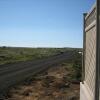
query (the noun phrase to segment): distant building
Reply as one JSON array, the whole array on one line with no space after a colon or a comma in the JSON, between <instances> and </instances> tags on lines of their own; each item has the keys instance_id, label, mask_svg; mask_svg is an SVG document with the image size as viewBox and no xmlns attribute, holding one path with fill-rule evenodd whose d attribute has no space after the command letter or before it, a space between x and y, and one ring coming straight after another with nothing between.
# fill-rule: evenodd
<instances>
[{"instance_id":1,"label":"distant building","mask_svg":"<svg viewBox=\"0 0 100 100\"><path fill-rule=\"evenodd\" d=\"M83 53L83 60L82 77L82 82L80 84L80 100L100 100L100 0L97 0L95 4L94 4L92 8L89 12L84 14L84 36Z\"/></svg>"}]
</instances>

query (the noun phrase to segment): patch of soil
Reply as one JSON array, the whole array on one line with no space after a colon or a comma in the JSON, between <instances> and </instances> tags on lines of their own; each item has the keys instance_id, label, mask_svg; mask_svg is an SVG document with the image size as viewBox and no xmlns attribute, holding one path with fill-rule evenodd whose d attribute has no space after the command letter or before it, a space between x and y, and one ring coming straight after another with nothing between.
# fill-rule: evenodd
<instances>
[{"instance_id":1,"label":"patch of soil","mask_svg":"<svg viewBox=\"0 0 100 100\"><path fill-rule=\"evenodd\" d=\"M9 91L7 99L10 100L79 100L79 94L80 88L79 83L75 82L71 82L71 74L70 76L71 72L73 75L73 70L70 64L66 64L68 65L61 65L53 67L47 70L46 72L39 74L38 75L33 77L34 78L30 80L32 81L27 84L27 82L18 86L16 87L18 88L14 88L14 87L10 90Z\"/></svg>"}]
</instances>

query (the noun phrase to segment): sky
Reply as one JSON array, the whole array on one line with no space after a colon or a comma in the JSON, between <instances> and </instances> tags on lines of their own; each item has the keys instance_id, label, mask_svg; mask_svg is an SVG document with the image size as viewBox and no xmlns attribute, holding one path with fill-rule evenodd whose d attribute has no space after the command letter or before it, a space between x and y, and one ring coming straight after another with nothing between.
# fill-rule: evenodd
<instances>
[{"instance_id":1,"label":"sky","mask_svg":"<svg viewBox=\"0 0 100 100\"><path fill-rule=\"evenodd\" d=\"M0 46L7 46L26 47L70 47L81 48L83 45L83 13L87 12L92 6L94 4L95 0L0 0Z\"/></svg>"}]
</instances>

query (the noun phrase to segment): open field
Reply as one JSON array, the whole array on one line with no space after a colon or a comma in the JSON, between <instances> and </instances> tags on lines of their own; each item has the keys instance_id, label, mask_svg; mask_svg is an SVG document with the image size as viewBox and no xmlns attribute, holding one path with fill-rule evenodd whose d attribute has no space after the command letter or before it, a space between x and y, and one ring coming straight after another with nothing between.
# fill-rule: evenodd
<instances>
[{"instance_id":1,"label":"open field","mask_svg":"<svg viewBox=\"0 0 100 100\"><path fill-rule=\"evenodd\" d=\"M76 72L74 68L73 63L64 62L64 63L59 64L54 66L43 72L32 77L28 80L23 82L23 83L16 86L10 89L8 93L7 99L10 100L79 100L80 86L80 82L77 78L76 76Z\"/></svg>"},{"instance_id":2,"label":"open field","mask_svg":"<svg viewBox=\"0 0 100 100\"><path fill-rule=\"evenodd\" d=\"M38 59L47 58L51 56L59 54L63 52L72 51L80 51L83 49L68 48L23 48L19 47L21 48L17 47L7 47L3 46L5 47L0 47L0 64L12 63L21 61L34 60Z\"/></svg>"},{"instance_id":3,"label":"open field","mask_svg":"<svg viewBox=\"0 0 100 100\"><path fill-rule=\"evenodd\" d=\"M75 56L75 53L73 52L68 52L61 54L53 56L52 56L48 58L32 61L32 60L30 61L20 62L8 64L0 65L0 87L1 85L0 90L0 95L7 90L7 89L15 84L24 80L27 78L31 77L31 76L36 74L41 71L43 71L49 67L52 67L52 65L58 64L65 61L72 61Z\"/></svg>"},{"instance_id":4,"label":"open field","mask_svg":"<svg viewBox=\"0 0 100 100\"><path fill-rule=\"evenodd\" d=\"M2 62L4 60L5 62L0 64L0 86L1 84L0 91L0 97L6 97L2 95L6 95L7 90L14 86L15 85L19 85L17 84L27 79L30 80L30 77L35 78L37 78L32 75L42 76L38 73L42 72L40 73L47 71L47 69L52 68L52 70L53 72L53 68L57 67L60 64L67 65L65 66L61 66L57 68L58 71L60 67L67 69L68 66L68 69L66 73L68 72L69 73L72 75L68 76L69 80L68 81L74 80L79 82L81 79L81 67L82 61L81 63L82 58L82 54L81 54L78 52L83 50L81 49L63 48L64 49L58 48L8 48L2 47L4 48L0 48L2 52L1 54L1 58L4 58L0 61ZM33 54L33 50L35 56L30 57L25 55ZM4 59L10 55L11 55L12 53L11 59ZM46 75L42 75L43 77L48 76L48 74L44 74ZM22 51L26 54L20 54L20 53ZM18 60L12 58L14 57L18 59ZM65 61L68 65L64 64ZM16 100L22 100L20 99L13 99ZM79 83L78 85L78 91L79 89ZM44 50L46 52L43 54ZM56 77L53 78L56 80ZM42 79L46 81L48 80ZM21 57L17 56L20 55ZM56 74L56 70L54 69L55 71ZM26 56L26 58L23 57ZM71 67L69 67L70 64ZM27 83L26 80L25 83ZM37 57L40 56L39 58ZM19 89L18 91L20 92ZM12 92L11 95L13 94ZM73 73L74 71L74 75ZM44 89L43 91L45 91ZM13 100L12 98L11 100ZM38 100L37 98L36 100ZM39 53L36 53L37 52ZM9 92L10 94L10 91Z\"/></svg>"}]
</instances>

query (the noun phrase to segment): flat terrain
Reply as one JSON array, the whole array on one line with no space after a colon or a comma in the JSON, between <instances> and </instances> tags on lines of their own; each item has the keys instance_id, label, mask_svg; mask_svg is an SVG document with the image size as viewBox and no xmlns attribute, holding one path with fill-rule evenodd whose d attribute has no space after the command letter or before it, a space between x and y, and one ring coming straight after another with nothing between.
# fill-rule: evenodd
<instances>
[{"instance_id":1,"label":"flat terrain","mask_svg":"<svg viewBox=\"0 0 100 100\"><path fill-rule=\"evenodd\" d=\"M44 72L33 77L29 80L17 86L12 88L9 90L7 99L10 100L79 100L79 96L80 90L79 81L75 80L75 78L72 78L75 76L75 72L73 68L73 65L68 63L63 63L58 65L51 67L53 68L50 68Z\"/></svg>"},{"instance_id":2,"label":"flat terrain","mask_svg":"<svg viewBox=\"0 0 100 100\"><path fill-rule=\"evenodd\" d=\"M35 87L40 87L35 85L38 84L38 80L41 84L42 81L44 85L46 85L45 82L47 82L49 86L48 80L50 81L54 81L53 83L50 89L52 92L57 89L60 92L62 92L58 89L59 85L57 88L56 87L55 85L53 87L53 84L55 84L56 84L56 80L58 82L57 84L59 84L60 81L65 88L65 82L67 86L67 82L68 80L68 85L70 80L70 85L72 88L76 87L75 90L76 92L77 88L79 92L79 84L73 84L72 80L76 81L76 83L80 81L81 77L81 65L82 55L78 53L83 50L82 49L64 48L17 48L1 47L0 50L0 98L5 98L6 93L7 94L7 91L11 89L12 90L8 92L9 95L9 93L11 94L7 97L12 97L8 99L11 100L22 100L15 97L13 97L18 99L12 99L15 92L12 92L13 89L10 88L13 87L17 85L22 82L22 83L25 81L25 83L29 84L28 86L32 86L29 83L29 81L27 82L24 80L30 80L31 76L32 77L32 81L30 83L35 83L34 85ZM64 71L66 68L67 70L66 66L60 67L57 65L64 63L62 62L66 62L73 67L68 67L68 70ZM60 78L56 78L57 70L59 71L62 73L58 75L60 76L61 75L62 77ZM42 90L40 91L44 91L48 89L47 88L42 86ZM50 99L52 96L49 97L49 99L45 99L46 100L53 100L53 99L55 96L51 99ZM69 78L66 82L65 74L66 73L66 77ZM34 96L34 100L43 100L41 99L35 99L35 97ZM69 87L68 91L73 90L70 88ZM42 97L42 95L38 95L38 97ZM43 72L45 72L47 71L47 73L43 74ZM51 68L51 71L50 70L46 70L50 68ZM37 75L37 77L34 77L34 75ZM20 90L18 88L18 90L20 94ZM71 75L71 76L68 74L67 73L70 73ZM51 73L53 72L54 69L54 72L55 73ZM39 89L37 92L39 93ZM58 69L56 70L54 68ZM41 75L39 74L40 72L41 74ZM63 76L62 76L62 74L63 72ZM53 76L52 76L53 74L55 75ZM23 87L23 86L24 85L20 86ZM55 89L52 88L54 87ZM57 93L59 94L58 91ZM72 71L73 69L74 71ZM74 74L72 73L74 72ZM22 91L24 91L23 89ZM78 91L77 93L79 93ZM60 94L62 95L62 93ZM30 96L28 97L30 98ZM62 96L60 97L62 98ZM79 98L78 96L77 98ZM28 99L30 100L32 99ZM61 100L60 98L59 100ZM76 98L75 100L77 100ZM50 73L52 74L49 74ZM34 89L35 91L35 88Z\"/></svg>"},{"instance_id":3,"label":"flat terrain","mask_svg":"<svg viewBox=\"0 0 100 100\"><path fill-rule=\"evenodd\" d=\"M3 64L13 63L18 62L31 60L35 60L40 59L47 58L51 56L59 54L63 52L76 51L80 50L79 51L82 49L67 48L23 48L19 47L21 48L17 47L7 47L3 46L5 47L0 47L0 65Z\"/></svg>"},{"instance_id":4,"label":"flat terrain","mask_svg":"<svg viewBox=\"0 0 100 100\"><path fill-rule=\"evenodd\" d=\"M64 62L63 61L72 59L74 55L74 52L66 52L68 53L64 53L59 55L54 56L44 59L33 61L29 61L17 63L10 64L0 65L0 87L1 85L0 90L0 96L4 90L5 91L8 87L9 87L25 79L26 78L27 78L35 74L48 68L48 67L58 63Z\"/></svg>"}]
</instances>

